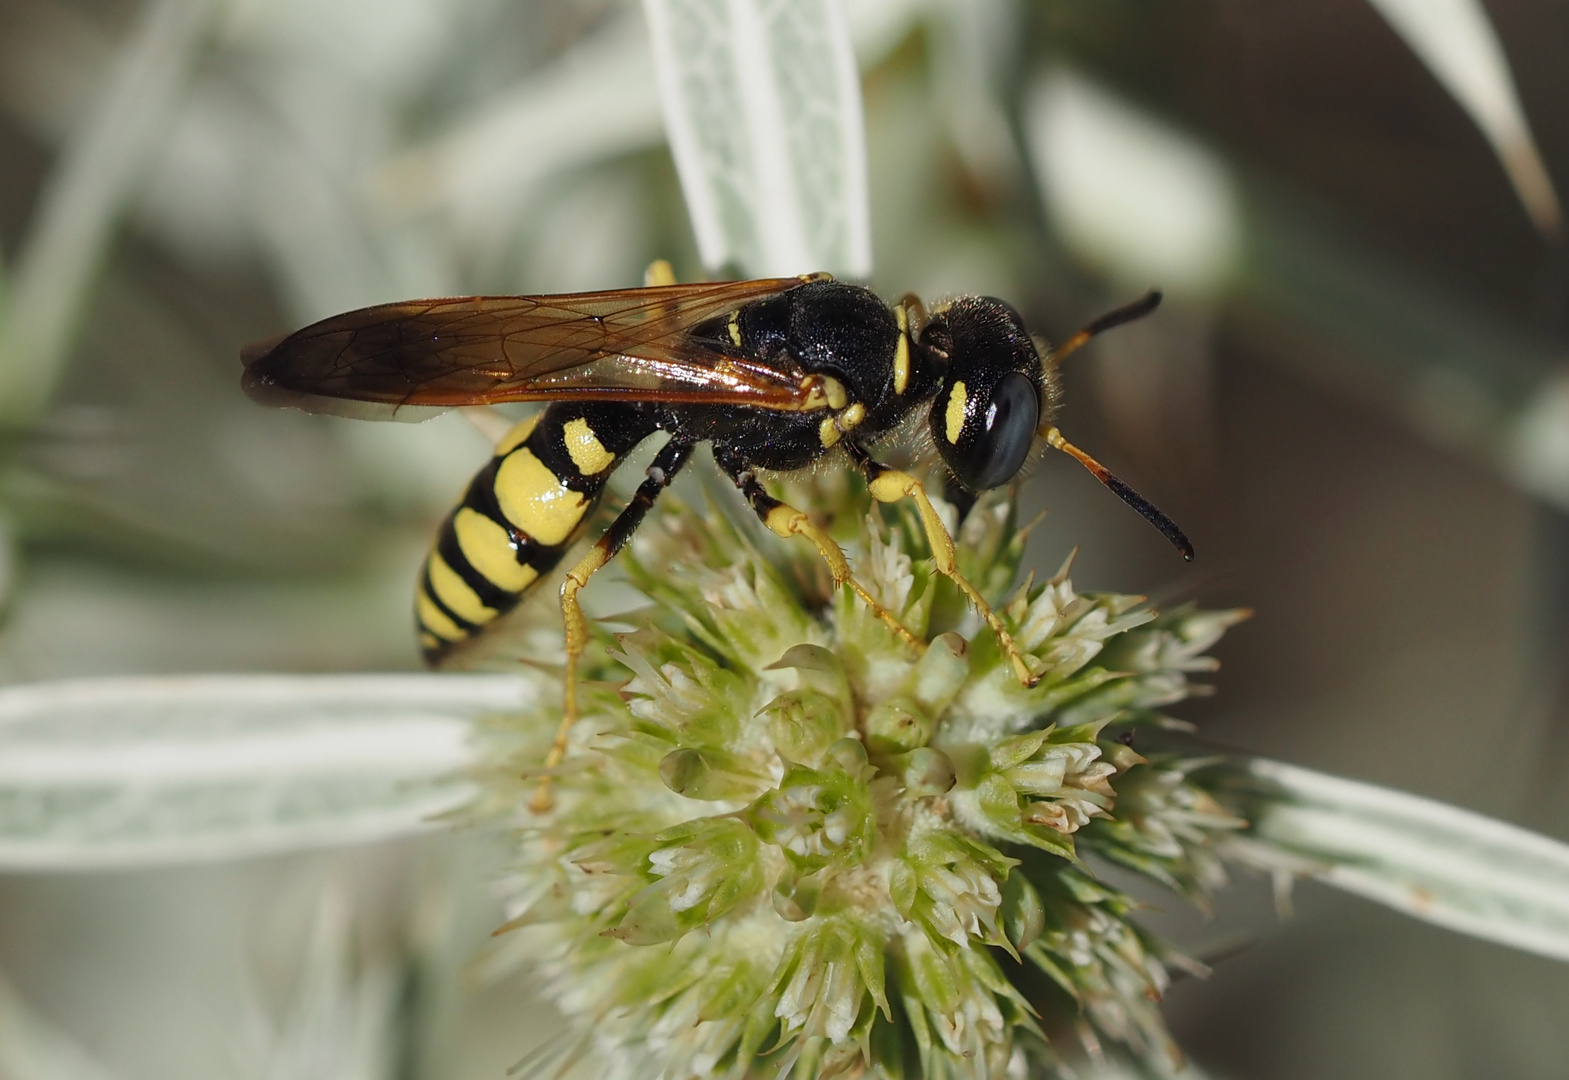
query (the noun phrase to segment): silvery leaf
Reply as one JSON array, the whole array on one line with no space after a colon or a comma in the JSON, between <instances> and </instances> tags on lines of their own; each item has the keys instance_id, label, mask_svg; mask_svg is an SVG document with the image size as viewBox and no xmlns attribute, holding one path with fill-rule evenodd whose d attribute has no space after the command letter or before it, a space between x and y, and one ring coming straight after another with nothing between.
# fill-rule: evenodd
<instances>
[{"instance_id":1,"label":"silvery leaf","mask_svg":"<svg viewBox=\"0 0 1569 1080\"><path fill-rule=\"evenodd\" d=\"M1263 793L1250 809L1251 827L1240 853L1249 861L1308 872L1322 881L1448 928L1541 955L1569 960L1569 845L1466 810L1381 787L1330 776L1271 761L1250 761L1247 771Z\"/></svg>"},{"instance_id":2,"label":"silvery leaf","mask_svg":"<svg viewBox=\"0 0 1569 1080\"><path fill-rule=\"evenodd\" d=\"M865 141L858 73L848 27L839 0L793 0L789 3L766 3L761 0L644 0L666 126L704 266L713 272L732 265L753 276L785 275L824 270L862 279L871 272Z\"/></svg>"},{"instance_id":3,"label":"silvery leaf","mask_svg":"<svg viewBox=\"0 0 1569 1080\"><path fill-rule=\"evenodd\" d=\"M99 1062L88 1050L55 1026L30 1006L7 980L0 978L0 1075L9 1080L116 1080L116 1075Z\"/></svg>"},{"instance_id":4,"label":"silvery leaf","mask_svg":"<svg viewBox=\"0 0 1569 1080\"><path fill-rule=\"evenodd\" d=\"M0 690L0 870L75 870L192 862L379 840L428 829L434 816L463 803L469 791L458 775L470 762L469 733L476 717L524 708L536 699L536 684L517 676L363 675L359 676L220 676L84 680L16 686Z\"/></svg>"}]
</instances>

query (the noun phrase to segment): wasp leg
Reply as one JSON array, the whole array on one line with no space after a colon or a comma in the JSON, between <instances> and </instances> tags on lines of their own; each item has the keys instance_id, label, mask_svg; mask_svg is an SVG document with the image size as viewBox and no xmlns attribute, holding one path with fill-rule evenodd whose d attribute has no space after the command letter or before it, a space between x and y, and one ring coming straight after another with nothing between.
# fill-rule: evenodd
<instances>
[{"instance_id":1,"label":"wasp leg","mask_svg":"<svg viewBox=\"0 0 1569 1080\"><path fill-rule=\"evenodd\" d=\"M561 606L565 627L566 660L563 716L544 765L547 773L541 780L529 807L536 812L545 812L553 806L552 778L547 771L559 765L567 750L570 730L578 718L577 665L589 642L589 626L578 599L578 594L596 572L609 563L635 532L659 495L671 482L690 457L694 443L672 440L663 447L647 470L645 479L626 506L583 558L569 570L561 588Z\"/></svg>"},{"instance_id":2,"label":"wasp leg","mask_svg":"<svg viewBox=\"0 0 1569 1080\"><path fill-rule=\"evenodd\" d=\"M644 278L645 287L671 286L678 283L671 263L664 259L656 259L649 264L645 271Z\"/></svg>"},{"instance_id":3,"label":"wasp leg","mask_svg":"<svg viewBox=\"0 0 1569 1080\"><path fill-rule=\"evenodd\" d=\"M508 435L518 427L518 421L494 406L482 405L465 407L458 410L469 423L483 436L494 445L502 444Z\"/></svg>"},{"instance_id":4,"label":"wasp leg","mask_svg":"<svg viewBox=\"0 0 1569 1080\"><path fill-rule=\"evenodd\" d=\"M931 502L922 483L908 474L878 463L859 447L850 446L851 456L866 477L871 495L879 502L892 503L909 497L915 501L937 571L954 582L991 629L1021 684L1027 687L1036 685L1041 677L1031 671L1025 656L999 618L976 588L959 572L953 541Z\"/></svg>"},{"instance_id":5,"label":"wasp leg","mask_svg":"<svg viewBox=\"0 0 1569 1080\"><path fill-rule=\"evenodd\" d=\"M873 613L917 652L924 651L925 644L877 601L853 575L843 551L833 539L811 522L805 513L768 495L750 469L729 473L757 515L771 532L782 538L800 536L810 541L827 564L836 586L848 585Z\"/></svg>"}]
</instances>

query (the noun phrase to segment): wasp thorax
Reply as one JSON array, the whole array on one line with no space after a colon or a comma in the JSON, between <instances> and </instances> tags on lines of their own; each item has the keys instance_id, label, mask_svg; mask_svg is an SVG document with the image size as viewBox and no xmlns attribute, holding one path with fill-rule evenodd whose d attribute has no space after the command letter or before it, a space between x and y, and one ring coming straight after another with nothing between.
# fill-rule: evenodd
<instances>
[{"instance_id":1,"label":"wasp thorax","mask_svg":"<svg viewBox=\"0 0 1569 1080\"><path fill-rule=\"evenodd\" d=\"M930 414L932 436L947 466L964 487L976 492L1004 485L1018 473L1031 450L1042 411L1043 364L1019 314L1007 303L990 297L965 297L937 312L921 336L923 344L948 354L948 365Z\"/></svg>"}]
</instances>

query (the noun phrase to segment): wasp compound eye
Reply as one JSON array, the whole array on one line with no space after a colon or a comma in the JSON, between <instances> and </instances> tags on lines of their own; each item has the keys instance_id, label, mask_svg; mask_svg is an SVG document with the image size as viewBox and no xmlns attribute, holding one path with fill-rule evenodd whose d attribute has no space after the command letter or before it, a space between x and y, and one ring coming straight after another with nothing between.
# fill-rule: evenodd
<instances>
[{"instance_id":1,"label":"wasp compound eye","mask_svg":"<svg viewBox=\"0 0 1569 1080\"><path fill-rule=\"evenodd\" d=\"M1015 371L1003 374L988 389L976 394L960 379L950 379L933 407L933 431L942 455L962 485L975 492L1004 485L1019 472L1032 446L1040 416L1040 393L1034 381L1026 374Z\"/></svg>"}]
</instances>

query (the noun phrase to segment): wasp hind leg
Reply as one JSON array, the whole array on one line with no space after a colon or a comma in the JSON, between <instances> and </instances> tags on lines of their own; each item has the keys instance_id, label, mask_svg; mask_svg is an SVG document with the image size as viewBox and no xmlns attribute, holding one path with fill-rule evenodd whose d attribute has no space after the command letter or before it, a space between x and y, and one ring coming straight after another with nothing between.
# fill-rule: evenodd
<instances>
[{"instance_id":1,"label":"wasp hind leg","mask_svg":"<svg viewBox=\"0 0 1569 1080\"><path fill-rule=\"evenodd\" d=\"M743 469L733 471L726 469L764 525L774 534L786 539L799 535L812 543L826 563L836 586L848 585L876 617L896 633L905 643L918 652L924 651L925 644L873 597L853 575L843 551L833 539L811 522L805 513L768 495L751 471Z\"/></svg>"},{"instance_id":2,"label":"wasp hind leg","mask_svg":"<svg viewBox=\"0 0 1569 1080\"><path fill-rule=\"evenodd\" d=\"M853 459L866 478L871 496L880 503L893 503L909 497L915 502L937 571L952 580L992 631L1020 683L1027 687L1035 686L1042 677L1032 671L1025 655L995 612L976 588L959 572L953 540L931 502L923 484L908 474L878 463L863 450L852 445L849 449Z\"/></svg>"},{"instance_id":3,"label":"wasp hind leg","mask_svg":"<svg viewBox=\"0 0 1569 1080\"><path fill-rule=\"evenodd\" d=\"M575 725L579 712L577 678L578 662L588 646L590 629L577 595L588 583L592 576L610 562L635 532L656 500L690 458L694 443L673 440L662 448L646 472L646 477L627 505L584 557L569 570L561 588L561 606L565 628L566 655L563 716L544 764L545 771L529 807L536 812L548 811L554 805L552 771L565 757L571 728Z\"/></svg>"}]
</instances>

